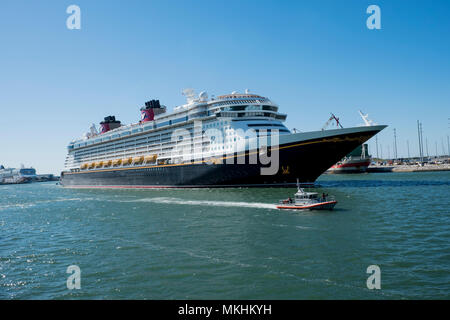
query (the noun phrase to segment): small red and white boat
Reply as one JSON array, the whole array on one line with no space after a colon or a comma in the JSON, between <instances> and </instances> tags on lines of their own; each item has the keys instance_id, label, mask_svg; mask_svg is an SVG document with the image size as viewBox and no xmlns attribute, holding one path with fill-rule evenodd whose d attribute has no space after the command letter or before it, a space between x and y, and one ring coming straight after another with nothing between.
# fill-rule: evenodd
<instances>
[{"instance_id":1,"label":"small red and white boat","mask_svg":"<svg viewBox=\"0 0 450 320\"><path fill-rule=\"evenodd\" d=\"M333 210L337 202L333 196L329 196L324 194L323 193L321 197L317 192L306 192L297 184L298 190L295 195L294 199L289 198L284 200L280 200L279 205L277 205L278 210L279 209L308 210Z\"/></svg>"},{"instance_id":2,"label":"small red and white boat","mask_svg":"<svg viewBox=\"0 0 450 320\"><path fill-rule=\"evenodd\" d=\"M367 172L368 168L371 163L371 157L368 152L368 144L362 144L355 149L345 157L326 171L329 173L363 173ZM370 126L374 125L374 122L368 118L368 114L364 114L360 109L359 113L365 124L365 126ZM337 124L342 127L339 122L339 118L336 118L332 113L332 117L328 121L325 126L326 127L333 119L336 120Z\"/></svg>"},{"instance_id":3,"label":"small red and white boat","mask_svg":"<svg viewBox=\"0 0 450 320\"><path fill-rule=\"evenodd\" d=\"M367 170L371 162L371 157L368 153L368 144L364 144L359 146L353 151L336 164L331 167L327 172L330 173L363 173L367 172Z\"/></svg>"}]
</instances>

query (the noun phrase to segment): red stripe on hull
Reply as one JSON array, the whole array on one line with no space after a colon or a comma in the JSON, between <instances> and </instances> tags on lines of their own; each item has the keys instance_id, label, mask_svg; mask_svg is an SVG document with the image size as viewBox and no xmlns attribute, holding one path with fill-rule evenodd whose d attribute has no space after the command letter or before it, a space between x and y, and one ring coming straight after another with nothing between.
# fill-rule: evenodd
<instances>
[{"instance_id":1,"label":"red stripe on hull","mask_svg":"<svg viewBox=\"0 0 450 320\"><path fill-rule=\"evenodd\" d=\"M321 203L308 206L277 206L278 209L292 209L301 210L320 207L331 205L333 204L333 205L337 204L337 201L329 201L327 202Z\"/></svg>"},{"instance_id":2,"label":"red stripe on hull","mask_svg":"<svg viewBox=\"0 0 450 320\"><path fill-rule=\"evenodd\" d=\"M370 165L370 161L366 161L368 162L352 163L346 163L332 166L332 168L343 168L356 167L354 168L361 167L368 167Z\"/></svg>"}]
</instances>

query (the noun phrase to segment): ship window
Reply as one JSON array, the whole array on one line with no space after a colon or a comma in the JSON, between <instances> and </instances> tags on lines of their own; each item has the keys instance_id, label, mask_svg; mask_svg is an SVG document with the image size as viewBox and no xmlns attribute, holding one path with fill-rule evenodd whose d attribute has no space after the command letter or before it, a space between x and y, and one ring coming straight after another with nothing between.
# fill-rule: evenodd
<instances>
[{"instance_id":1,"label":"ship window","mask_svg":"<svg viewBox=\"0 0 450 320\"><path fill-rule=\"evenodd\" d=\"M274 106L271 106L265 105L261 107L263 108L261 109L265 110L274 111L276 112L278 108Z\"/></svg>"},{"instance_id":2,"label":"ship window","mask_svg":"<svg viewBox=\"0 0 450 320\"><path fill-rule=\"evenodd\" d=\"M284 127L284 125L283 124L279 124L263 123L255 123L251 124L248 124L248 127L266 126L266 127L269 126L280 127Z\"/></svg>"},{"instance_id":3,"label":"ship window","mask_svg":"<svg viewBox=\"0 0 450 320\"><path fill-rule=\"evenodd\" d=\"M180 123L181 122L186 121L187 117L183 117L183 118L174 119L172 122L172 124Z\"/></svg>"}]
</instances>

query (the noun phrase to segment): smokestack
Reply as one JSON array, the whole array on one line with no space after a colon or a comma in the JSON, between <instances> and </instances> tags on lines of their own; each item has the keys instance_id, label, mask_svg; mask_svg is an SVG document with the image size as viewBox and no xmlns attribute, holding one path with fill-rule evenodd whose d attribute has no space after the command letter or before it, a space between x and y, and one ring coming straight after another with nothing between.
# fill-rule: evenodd
<instances>
[{"instance_id":1,"label":"smokestack","mask_svg":"<svg viewBox=\"0 0 450 320\"><path fill-rule=\"evenodd\" d=\"M142 122L146 122L153 121L155 116L156 115L161 114L165 112L165 107L162 107L159 100L151 100L147 102L146 102L144 107L141 108L141 124Z\"/></svg>"},{"instance_id":2,"label":"smokestack","mask_svg":"<svg viewBox=\"0 0 450 320\"><path fill-rule=\"evenodd\" d=\"M104 118L104 121L100 122L101 130L100 134L102 134L115 129L121 126L121 122L116 120L115 117L116 116L109 116Z\"/></svg>"}]
</instances>

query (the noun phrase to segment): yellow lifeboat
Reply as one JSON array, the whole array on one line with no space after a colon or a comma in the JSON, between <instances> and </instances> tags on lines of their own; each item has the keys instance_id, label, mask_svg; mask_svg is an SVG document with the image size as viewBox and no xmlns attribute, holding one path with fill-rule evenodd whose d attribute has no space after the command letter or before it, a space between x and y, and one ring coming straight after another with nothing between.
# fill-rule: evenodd
<instances>
[{"instance_id":1,"label":"yellow lifeboat","mask_svg":"<svg viewBox=\"0 0 450 320\"><path fill-rule=\"evenodd\" d=\"M168 164L168 160L166 159L159 159L158 162L159 165L163 165Z\"/></svg>"},{"instance_id":2,"label":"yellow lifeboat","mask_svg":"<svg viewBox=\"0 0 450 320\"><path fill-rule=\"evenodd\" d=\"M123 165L130 165L132 163L133 159L134 158L129 157L131 158L127 158L123 159L122 160Z\"/></svg>"},{"instance_id":3,"label":"yellow lifeboat","mask_svg":"<svg viewBox=\"0 0 450 320\"><path fill-rule=\"evenodd\" d=\"M96 168L101 168L103 165L103 161L98 162L96 164Z\"/></svg>"},{"instance_id":4,"label":"yellow lifeboat","mask_svg":"<svg viewBox=\"0 0 450 320\"><path fill-rule=\"evenodd\" d=\"M112 164L112 160L109 160L105 162L104 166L106 167L110 167Z\"/></svg>"},{"instance_id":5,"label":"yellow lifeboat","mask_svg":"<svg viewBox=\"0 0 450 320\"><path fill-rule=\"evenodd\" d=\"M81 165L81 169L87 169L89 165L90 164L85 163Z\"/></svg>"},{"instance_id":6,"label":"yellow lifeboat","mask_svg":"<svg viewBox=\"0 0 450 320\"><path fill-rule=\"evenodd\" d=\"M121 164L122 163L122 159L115 159L117 160L113 160L113 162L112 162L114 166L117 166Z\"/></svg>"},{"instance_id":7,"label":"yellow lifeboat","mask_svg":"<svg viewBox=\"0 0 450 320\"><path fill-rule=\"evenodd\" d=\"M137 157L133 158L133 163L135 164L139 164L143 163L144 159L144 156L139 156L141 157Z\"/></svg>"},{"instance_id":8,"label":"yellow lifeboat","mask_svg":"<svg viewBox=\"0 0 450 320\"><path fill-rule=\"evenodd\" d=\"M94 162L93 162L89 164L89 168L91 169L95 167L96 163Z\"/></svg>"},{"instance_id":9,"label":"yellow lifeboat","mask_svg":"<svg viewBox=\"0 0 450 320\"><path fill-rule=\"evenodd\" d=\"M144 161L147 163L152 163L156 162L157 156L156 154L152 154L154 155L145 156Z\"/></svg>"}]
</instances>

